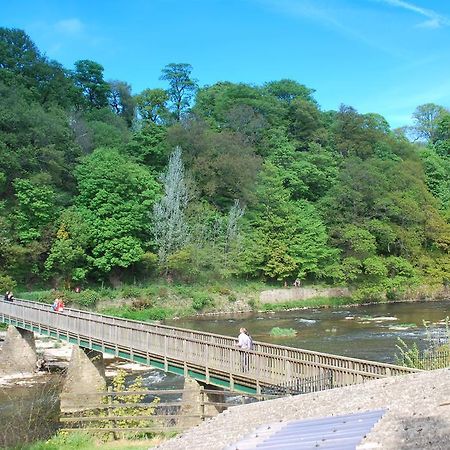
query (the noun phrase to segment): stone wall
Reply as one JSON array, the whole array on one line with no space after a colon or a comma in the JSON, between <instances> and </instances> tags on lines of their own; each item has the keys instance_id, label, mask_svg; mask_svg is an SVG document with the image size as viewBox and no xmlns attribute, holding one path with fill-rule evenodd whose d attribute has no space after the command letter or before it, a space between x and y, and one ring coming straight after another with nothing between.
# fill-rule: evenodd
<instances>
[{"instance_id":1,"label":"stone wall","mask_svg":"<svg viewBox=\"0 0 450 450\"><path fill-rule=\"evenodd\" d=\"M262 304L269 303L279 303L297 300L304 300L319 297L343 297L350 296L350 292L348 288L343 287L337 288L311 288L293 287L291 288L277 289L262 291L259 299Z\"/></svg>"}]
</instances>

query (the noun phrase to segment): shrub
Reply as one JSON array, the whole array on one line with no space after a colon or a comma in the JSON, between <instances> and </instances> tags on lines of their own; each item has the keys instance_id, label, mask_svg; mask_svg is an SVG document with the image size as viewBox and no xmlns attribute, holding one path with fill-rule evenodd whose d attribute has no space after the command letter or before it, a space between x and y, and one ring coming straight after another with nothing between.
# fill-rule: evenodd
<instances>
[{"instance_id":1,"label":"shrub","mask_svg":"<svg viewBox=\"0 0 450 450\"><path fill-rule=\"evenodd\" d=\"M154 307L146 309L140 309L138 310L126 307L122 308L106 308L101 311L102 314L134 320L143 321L164 320L173 315L173 310L160 307Z\"/></svg>"},{"instance_id":2,"label":"shrub","mask_svg":"<svg viewBox=\"0 0 450 450\"><path fill-rule=\"evenodd\" d=\"M149 308L153 306L153 300L147 297L148 298L142 298L134 299L132 302L132 308L138 310Z\"/></svg>"},{"instance_id":3,"label":"shrub","mask_svg":"<svg viewBox=\"0 0 450 450\"><path fill-rule=\"evenodd\" d=\"M87 289L77 293L73 294L72 293L70 297L73 302L80 306L82 306L88 308L94 307L99 299L99 295L96 291L88 289Z\"/></svg>"},{"instance_id":4,"label":"shrub","mask_svg":"<svg viewBox=\"0 0 450 450\"><path fill-rule=\"evenodd\" d=\"M273 327L270 332L270 335L278 337L279 336L293 336L297 335L297 331L292 328L287 328Z\"/></svg>"},{"instance_id":5,"label":"shrub","mask_svg":"<svg viewBox=\"0 0 450 450\"><path fill-rule=\"evenodd\" d=\"M207 306L211 305L214 303L212 299L206 294L202 293L198 293L193 296L192 303L192 307L197 311L201 310Z\"/></svg>"},{"instance_id":6,"label":"shrub","mask_svg":"<svg viewBox=\"0 0 450 450\"><path fill-rule=\"evenodd\" d=\"M9 291L14 290L17 285L16 281L14 279L7 275L0 275L0 294L2 294L6 291Z\"/></svg>"},{"instance_id":7,"label":"shrub","mask_svg":"<svg viewBox=\"0 0 450 450\"><path fill-rule=\"evenodd\" d=\"M126 286L122 288L122 294L123 298L135 298L140 296L141 294L141 289L135 286Z\"/></svg>"}]
</instances>

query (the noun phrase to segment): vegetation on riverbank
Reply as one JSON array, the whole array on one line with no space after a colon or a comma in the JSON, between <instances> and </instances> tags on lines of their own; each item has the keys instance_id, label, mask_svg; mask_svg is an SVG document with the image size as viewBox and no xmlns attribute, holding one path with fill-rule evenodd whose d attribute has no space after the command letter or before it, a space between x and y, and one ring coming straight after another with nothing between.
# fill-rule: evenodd
<instances>
[{"instance_id":1,"label":"vegetation on riverbank","mask_svg":"<svg viewBox=\"0 0 450 450\"><path fill-rule=\"evenodd\" d=\"M21 291L43 286L83 287L85 308L95 303L86 288L100 283L118 288L122 283L223 283L232 279L291 283L298 278L304 284L352 285L360 294L360 300L378 298L381 291L390 298L407 286L428 283L441 286L450 280L450 111L433 103L417 106L413 128L392 130L384 118L375 113L361 114L345 104L335 111L322 110L314 97L314 90L293 80L269 81L261 85L225 82L198 87L191 65L171 63L161 69L167 89L146 89L134 96L126 81L105 81L103 67L95 61L81 60L70 70L45 57L23 30L0 28L0 136L0 291L18 286ZM204 295L190 294L191 304L174 310L207 310L216 297L208 292ZM160 317L163 313L155 308L147 317Z\"/></svg>"},{"instance_id":2,"label":"vegetation on riverbank","mask_svg":"<svg viewBox=\"0 0 450 450\"><path fill-rule=\"evenodd\" d=\"M169 284L163 282L140 286L134 285L125 285L120 288L105 288L99 287L76 292L72 290L47 290L18 292L18 297L51 304L55 297L62 298L67 306L80 309L85 309L108 315L141 321L163 320L202 314L214 314L259 311L263 312L296 309L338 307L368 303L398 301L402 300L400 294L390 298L380 291L378 297L362 298L358 290L355 295L347 295L339 297L316 297L285 301L263 302L259 300L261 292L270 288L272 291L275 286L256 281L250 282L241 282L229 280L222 283L200 284ZM412 299L443 298L446 292L422 287L416 291L408 290L403 293L403 299L408 300ZM282 287L280 293L286 290Z\"/></svg>"},{"instance_id":3,"label":"vegetation on riverbank","mask_svg":"<svg viewBox=\"0 0 450 450\"><path fill-rule=\"evenodd\" d=\"M151 439L133 440L121 440L113 442L103 442L87 434L80 432L68 433L60 433L54 437L46 441L41 441L28 445L22 445L16 448L10 450L116 450L144 450L157 445L163 441L166 437L156 437Z\"/></svg>"},{"instance_id":4,"label":"vegetation on riverbank","mask_svg":"<svg viewBox=\"0 0 450 450\"><path fill-rule=\"evenodd\" d=\"M401 338L398 338L398 343L396 346L399 353L395 355L397 364L424 370L432 370L442 368L450 367L450 324L448 315L440 324L431 324L422 322L426 329L426 349L420 350L418 343L414 342L410 345L406 344Z\"/></svg>"},{"instance_id":5,"label":"vegetation on riverbank","mask_svg":"<svg viewBox=\"0 0 450 450\"><path fill-rule=\"evenodd\" d=\"M177 317L189 316L202 313L236 312L257 310L259 294L267 286L263 283L257 282L234 282L230 281L225 283L199 284L190 285L161 283L144 286L125 286L115 289L109 288L87 289L77 293L72 290L48 290L24 292L18 294L21 298L49 303L52 303L55 297L62 297L66 305L78 308L93 310L105 314L137 320L160 320Z\"/></svg>"}]
</instances>

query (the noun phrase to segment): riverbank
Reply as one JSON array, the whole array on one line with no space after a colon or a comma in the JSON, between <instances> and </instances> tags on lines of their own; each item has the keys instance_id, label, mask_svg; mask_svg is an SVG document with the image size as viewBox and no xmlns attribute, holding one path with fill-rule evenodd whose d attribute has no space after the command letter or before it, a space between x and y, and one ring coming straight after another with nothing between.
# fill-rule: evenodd
<instances>
[{"instance_id":1,"label":"riverbank","mask_svg":"<svg viewBox=\"0 0 450 450\"><path fill-rule=\"evenodd\" d=\"M344 307L380 303L444 299L450 297L449 287L429 286L421 286L407 289L390 296L384 294L377 297L362 297L358 291L343 287L306 286L301 288L289 287L279 288L260 282L228 282L224 284L213 283L205 285L155 284L148 286L124 286L118 289L85 289L80 292L48 290L18 293L17 297L49 303L56 297L62 297L67 306L95 311L104 314L142 321L163 320L194 316L287 310L328 307Z\"/></svg>"}]
</instances>

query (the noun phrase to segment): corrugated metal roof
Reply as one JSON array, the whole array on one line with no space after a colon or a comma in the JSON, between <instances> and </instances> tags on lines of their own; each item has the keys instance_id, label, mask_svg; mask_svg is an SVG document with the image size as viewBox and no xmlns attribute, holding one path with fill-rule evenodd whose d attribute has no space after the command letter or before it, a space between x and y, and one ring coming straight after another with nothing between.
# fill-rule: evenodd
<instances>
[{"instance_id":1,"label":"corrugated metal roof","mask_svg":"<svg viewBox=\"0 0 450 450\"><path fill-rule=\"evenodd\" d=\"M286 422L281 422L265 425L259 428L249 436L229 446L225 450L249 450L253 449L274 450L354 450L357 446L383 415L386 410L374 410L361 413L346 415Z\"/></svg>"}]
</instances>

